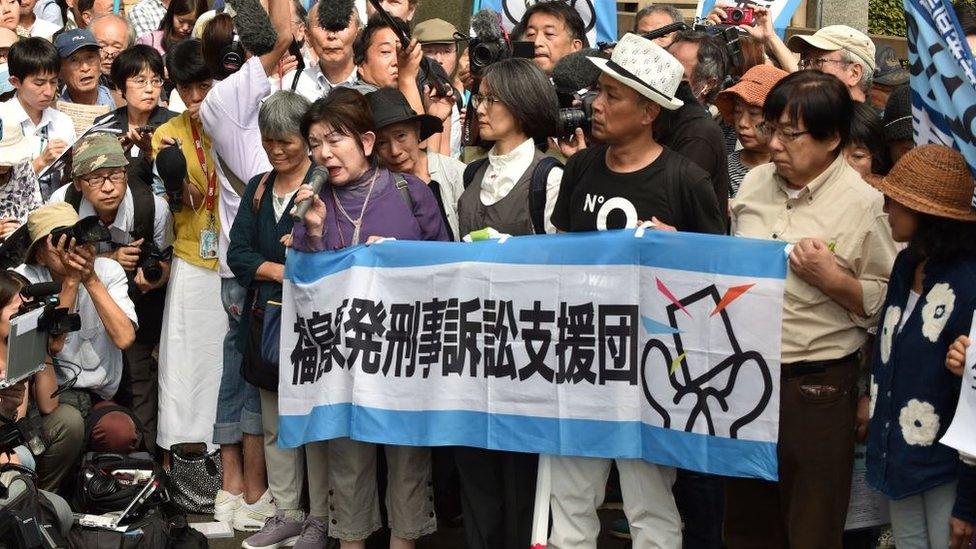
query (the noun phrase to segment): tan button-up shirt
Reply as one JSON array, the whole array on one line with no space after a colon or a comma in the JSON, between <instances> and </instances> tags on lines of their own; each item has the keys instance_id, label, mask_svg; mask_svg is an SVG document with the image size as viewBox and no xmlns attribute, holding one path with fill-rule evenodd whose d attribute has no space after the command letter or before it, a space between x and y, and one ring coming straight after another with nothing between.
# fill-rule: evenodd
<instances>
[{"instance_id":1,"label":"tan button-up shirt","mask_svg":"<svg viewBox=\"0 0 976 549\"><path fill-rule=\"evenodd\" d=\"M793 197L789 195L785 180L776 174L774 163L766 164L751 170L744 180L732 207L734 235L763 239L776 239L795 244L803 238L819 238L833 246L837 263L860 282L863 292L863 305L867 318L856 315L790 271L786 277L782 329L782 362L838 359L858 350L867 338L866 329L873 326L886 294L887 282L896 253L883 205L883 195L867 183L847 163L841 155L820 175Z\"/></svg>"}]
</instances>

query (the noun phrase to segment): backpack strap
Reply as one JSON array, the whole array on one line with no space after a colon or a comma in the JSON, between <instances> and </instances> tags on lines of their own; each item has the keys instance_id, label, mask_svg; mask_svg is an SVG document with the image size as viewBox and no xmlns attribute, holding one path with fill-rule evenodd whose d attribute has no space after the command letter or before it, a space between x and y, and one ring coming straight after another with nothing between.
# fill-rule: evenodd
<instances>
[{"instance_id":1,"label":"backpack strap","mask_svg":"<svg viewBox=\"0 0 976 549\"><path fill-rule=\"evenodd\" d=\"M412 197L409 192L408 184L405 177L402 173L394 172L393 175L396 187L405 203L411 212L411 214L414 210L414 202Z\"/></svg>"},{"instance_id":2,"label":"backpack strap","mask_svg":"<svg viewBox=\"0 0 976 549\"><path fill-rule=\"evenodd\" d=\"M133 206L133 225L132 236L136 239L144 239L144 242L153 242L155 237L155 196L149 187L140 181L134 181L129 187L132 196Z\"/></svg>"},{"instance_id":3,"label":"backpack strap","mask_svg":"<svg viewBox=\"0 0 976 549\"><path fill-rule=\"evenodd\" d=\"M252 198L251 207L253 213L257 215L260 208L260 205L266 190L266 185L269 178L270 178L271 173L270 171L263 174L255 190L255 192Z\"/></svg>"},{"instance_id":4,"label":"backpack strap","mask_svg":"<svg viewBox=\"0 0 976 549\"><path fill-rule=\"evenodd\" d=\"M64 201L71 205L77 213L80 208L81 201L83 197L82 193L75 187L73 183L69 183L66 190Z\"/></svg>"},{"instance_id":5,"label":"backpack strap","mask_svg":"<svg viewBox=\"0 0 976 549\"><path fill-rule=\"evenodd\" d=\"M545 234L545 221L546 195L548 179L550 173L554 168L563 166L559 160L550 156L544 156L539 161L533 171L530 182L529 201L531 221L536 234Z\"/></svg>"},{"instance_id":6,"label":"backpack strap","mask_svg":"<svg viewBox=\"0 0 976 549\"><path fill-rule=\"evenodd\" d=\"M488 158L486 157L474 161L467 165L463 174L463 186L466 190L474 180L474 179L478 171L488 162Z\"/></svg>"},{"instance_id":7,"label":"backpack strap","mask_svg":"<svg viewBox=\"0 0 976 549\"><path fill-rule=\"evenodd\" d=\"M211 151L213 156L221 166L221 170L233 189L237 192L238 196L243 196L246 183L239 178L229 167L225 162L215 151Z\"/></svg>"}]
</instances>

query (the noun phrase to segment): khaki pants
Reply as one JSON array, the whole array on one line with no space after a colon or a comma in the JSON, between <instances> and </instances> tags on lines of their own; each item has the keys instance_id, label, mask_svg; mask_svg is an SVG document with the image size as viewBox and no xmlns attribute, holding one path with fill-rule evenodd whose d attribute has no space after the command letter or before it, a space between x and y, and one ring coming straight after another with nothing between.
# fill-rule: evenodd
<instances>
[{"instance_id":1,"label":"khaki pants","mask_svg":"<svg viewBox=\"0 0 976 549\"><path fill-rule=\"evenodd\" d=\"M381 527L376 478L377 445L341 438L328 441L329 466L330 536L345 541L363 540ZM386 499L391 532L397 537L408 540L415 540L436 530L436 517L434 512L430 448L399 446L384 446L389 470Z\"/></svg>"},{"instance_id":2,"label":"khaki pants","mask_svg":"<svg viewBox=\"0 0 976 549\"><path fill-rule=\"evenodd\" d=\"M856 385L858 362L854 361L827 366L821 372L796 375L790 365L783 365L780 392L780 417L778 446L779 466L779 483L750 479L728 479L726 483L726 511L725 528L726 546L730 549L840 549L850 494L854 446L854 424L857 396Z\"/></svg>"},{"instance_id":3,"label":"khaki pants","mask_svg":"<svg viewBox=\"0 0 976 549\"><path fill-rule=\"evenodd\" d=\"M551 456L551 493L552 527L548 545L551 549L596 549L600 528L597 507L603 502L611 464L611 459ZM676 468L652 464L639 459L617 459L616 463L619 471L624 510L629 523L634 548L649 549L681 549L681 520L671 491L676 477Z\"/></svg>"},{"instance_id":4,"label":"khaki pants","mask_svg":"<svg viewBox=\"0 0 976 549\"><path fill-rule=\"evenodd\" d=\"M68 475L76 471L78 460L85 444L85 420L78 408L67 404L60 404L53 412L43 417L41 424L46 449L37 459L37 469L40 489L57 492L61 484Z\"/></svg>"},{"instance_id":5,"label":"khaki pants","mask_svg":"<svg viewBox=\"0 0 976 549\"><path fill-rule=\"evenodd\" d=\"M274 499L278 509L282 511L302 510L301 497L307 473L309 488L310 514L326 521L328 514L328 466L325 442L311 443L299 448L286 449L278 447L278 396L276 392L260 389L262 422L264 429L264 448L269 490Z\"/></svg>"}]
</instances>

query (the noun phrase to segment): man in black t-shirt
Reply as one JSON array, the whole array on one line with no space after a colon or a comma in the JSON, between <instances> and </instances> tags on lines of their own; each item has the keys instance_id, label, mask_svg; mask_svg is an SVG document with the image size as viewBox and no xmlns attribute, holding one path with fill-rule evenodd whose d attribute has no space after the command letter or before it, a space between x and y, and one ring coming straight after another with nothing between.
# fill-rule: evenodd
<instances>
[{"instance_id":1,"label":"man in black t-shirt","mask_svg":"<svg viewBox=\"0 0 976 549\"><path fill-rule=\"evenodd\" d=\"M592 134L602 145L583 149L568 160L552 217L553 224L561 231L573 232L637 227L638 221L653 221L663 227L686 231L721 234L725 233L725 214L719 208L708 174L691 161L656 142L651 128L661 109L675 110L683 104L673 96L682 75L682 67L670 54L658 48L657 64L650 57L614 55L630 65L626 69L613 60L591 59L606 73L600 76L600 92L593 105ZM624 38L628 45L640 37ZM642 43L635 46L639 49L646 46Z\"/></svg>"},{"instance_id":2,"label":"man in black t-shirt","mask_svg":"<svg viewBox=\"0 0 976 549\"><path fill-rule=\"evenodd\" d=\"M725 232L724 213L719 208L708 174L689 160L655 142L651 126L662 109L675 110L683 104L674 95L683 73L682 65L661 47L637 35L628 34L616 45L611 59L588 58L601 69L600 91L593 105L592 134L603 145L582 150L568 160L551 221L561 231L582 231L633 228L643 221L653 221L657 228L721 234ZM608 459L561 457L550 457L552 485L552 530L548 545L552 548L595 547L600 525L595 508L602 500L611 463ZM676 474L675 468L653 464L639 459L617 459L623 501L634 547L681 547L681 521L672 492Z\"/></svg>"}]
</instances>

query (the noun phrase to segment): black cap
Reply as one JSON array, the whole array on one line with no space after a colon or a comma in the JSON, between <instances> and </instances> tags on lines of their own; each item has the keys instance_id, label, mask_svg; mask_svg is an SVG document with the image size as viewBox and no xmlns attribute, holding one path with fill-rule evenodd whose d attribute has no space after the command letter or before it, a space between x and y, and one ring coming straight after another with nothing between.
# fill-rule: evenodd
<instances>
[{"instance_id":1,"label":"black cap","mask_svg":"<svg viewBox=\"0 0 976 549\"><path fill-rule=\"evenodd\" d=\"M888 143L896 141L913 139L913 127L910 94L910 87L905 84L894 89L887 98L883 116L885 138Z\"/></svg>"},{"instance_id":2,"label":"black cap","mask_svg":"<svg viewBox=\"0 0 976 549\"><path fill-rule=\"evenodd\" d=\"M434 116L426 114L419 115L412 109L404 96L397 88L382 88L371 93L366 96L372 112L376 128L381 129L397 123L415 121L420 122L420 140L424 141L432 135L443 131L443 125L440 119Z\"/></svg>"}]
</instances>

